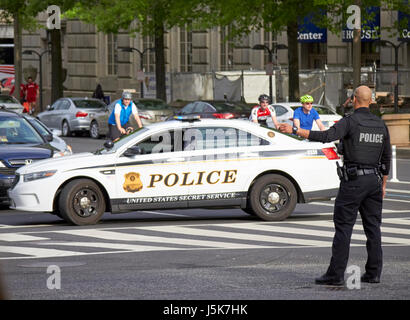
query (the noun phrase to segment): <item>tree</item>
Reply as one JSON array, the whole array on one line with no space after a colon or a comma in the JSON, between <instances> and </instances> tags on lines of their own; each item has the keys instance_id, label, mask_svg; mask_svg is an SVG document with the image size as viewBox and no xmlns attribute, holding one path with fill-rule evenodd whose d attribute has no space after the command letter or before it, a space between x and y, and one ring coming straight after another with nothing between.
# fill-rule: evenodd
<instances>
[{"instance_id":1,"label":"tree","mask_svg":"<svg viewBox=\"0 0 410 320\"><path fill-rule=\"evenodd\" d=\"M298 22L308 15L313 13L313 21L318 26L326 28L336 34L340 34L346 23L346 11L348 6L352 4L360 4L361 8L372 6L382 6L390 10L398 10L409 14L410 8L406 0L332 0L288 0L284 1L274 0L255 0L251 1L245 0L204 0L197 2L193 15L195 21L193 25L205 27L222 26L231 26L231 38L239 38L245 34L249 34L253 30L259 30L263 28L274 33L286 31L288 40L289 100L296 101L299 97L299 68L297 32L298 28ZM360 80L360 41L356 41L355 47L359 49L355 51L355 61L359 61L354 68L355 77ZM362 20L366 21L370 16L362 9ZM392 29L398 30L397 22ZM327 15L319 14L326 11Z\"/></svg>"},{"instance_id":2,"label":"tree","mask_svg":"<svg viewBox=\"0 0 410 320\"><path fill-rule=\"evenodd\" d=\"M118 0L114 2L107 0L99 1L84 1L78 2L70 12L69 17L74 18L78 18L86 22L96 25L98 30L107 33L118 33L120 29L128 30L130 34L138 32L144 36L149 35L154 35L155 49L155 56L157 93L157 97L166 101L165 78L165 67L164 34L166 29L170 29L174 26L183 24L187 21L191 21L191 13L188 8L197 1L173 0ZM89 9L91 4L92 10Z\"/></svg>"}]
</instances>

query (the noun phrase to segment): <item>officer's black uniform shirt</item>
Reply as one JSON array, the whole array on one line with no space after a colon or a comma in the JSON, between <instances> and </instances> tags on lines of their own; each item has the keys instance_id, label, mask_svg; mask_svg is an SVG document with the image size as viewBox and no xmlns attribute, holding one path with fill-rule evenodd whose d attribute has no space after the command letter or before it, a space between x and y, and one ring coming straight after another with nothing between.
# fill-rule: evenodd
<instances>
[{"instance_id":1,"label":"officer's black uniform shirt","mask_svg":"<svg viewBox=\"0 0 410 320\"><path fill-rule=\"evenodd\" d=\"M353 132L357 129L358 123L356 119L359 116L366 119L366 118L374 120L375 115L371 114L369 108L362 107L355 110L353 114L343 118L326 131L310 131L308 139L313 141L317 141L325 143L340 140L345 141L352 138ZM381 173L384 175L388 175L390 170L391 156L391 149L390 138L388 130L384 123L383 124L386 134L383 135L383 140L382 151L380 159L380 163L382 164ZM351 162L352 156L346 148L346 143L344 143L344 162L347 163ZM356 117L353 116L355 113Z\"/></svg>"}]
</instances>

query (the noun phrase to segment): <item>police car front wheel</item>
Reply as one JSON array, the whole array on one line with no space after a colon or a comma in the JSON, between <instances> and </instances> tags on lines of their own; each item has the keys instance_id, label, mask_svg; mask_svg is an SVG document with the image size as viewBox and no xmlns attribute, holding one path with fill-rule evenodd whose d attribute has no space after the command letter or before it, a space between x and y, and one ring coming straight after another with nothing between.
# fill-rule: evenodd
<instances>
[{"instance_id":1,"label":"police car front wheel","mask_svg":"<svg viewBox=\"0 0 410 320\"><path fill-rule=\"evenodd\" d=\"M59 211L64 220L65 220L76 225L88 225L97 223L105 211L105 205L104 196L98 185L94 182L88 179L78 179L70 182L64 187L60 195L59 202Z\"/></svg>"},{"instance_id":2,"label":"police car front wheel","mask_svg":"<svg viewBox=\"0 0 410 320\"><path fill-rule=\"evenodd\" d=\"M268 174L258 179L253 186L251 190L249 199L250 203L250 206L255 214L263 220L276 221L285 220L293 212L297 202L297 192L295 187L290 180L283 176L275 174Z\"/></svg>"}]
</instances>

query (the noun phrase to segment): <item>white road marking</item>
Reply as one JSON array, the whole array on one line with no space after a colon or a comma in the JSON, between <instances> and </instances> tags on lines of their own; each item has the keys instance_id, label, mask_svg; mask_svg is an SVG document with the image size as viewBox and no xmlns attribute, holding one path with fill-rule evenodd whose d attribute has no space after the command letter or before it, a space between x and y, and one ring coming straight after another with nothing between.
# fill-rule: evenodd
<instances>
[{"instance_id":1,"label":"white road marking","mask_svg":"<svg viewBox=\"0 0 410 320\"><path fill-rule=\"evenodd\" d=\"M101 230L71 230L69 231L55 231L58 233L80 236L97 238L107 240L134 241L139 241L159 243L176 244L182 245L201 246L208 247L231 248L256 248L261 246L255 245L251 245L236 243L231 243L218 241L206 240L200 240L185 238L174 238L163 236L164 237L150 236L137 234L123 233ZM167 229L163 232L168 232L169 227L164 227ZM203 231L201 235L208 236Z\"/></svg>"},{"instance_id":2,"label":"white road marking","mask_svg":"<svg viewBox=\"0 0 410 320\"><path fill-rule=\"evenodd\" d=\"M186 215L178 214L168 213L152 211L140 211L143 212L155 215L164 215L168 216L185 217L190 217L190 215Z\"/></svg>"},{"instance_id":3,"label":"white road marking","mask_svg":"<svg viewBox=\"0 0 410 320\"><path fill-rule=\"evenodd\" d=\"M392 189L386 188L386 191L389 191L401 193L405 193L410 194L410 191L403 190L397 189Z\"/></svg>"},{"instance_id":4,"label":"white road marking","mask_svg":"<svg viewBox=\"0 0 410 320\"><path fill-rule=\"evenodd\" d=\"M382 242L398 244L403 245L410 245L410 239L404 238L388 237L382 235ZM334 227L333 222L327 221L306 221L302 224L306 225L326 227ZM381 231L391 233L398 233L408 235L409 233L404 229L390 228L382 226ZM357 240L367 240L365 235L356 234L352 234L352 239ZM363 226L359 224L355 224L353 230L363 231ZM299 222L291 222L294 223L301 223ZM389 221L384 221L387 223ZM385 219L388 220L390 219Z\"/></svg>"},{"instance_id":5,"label":"white road marking","mask_svg":"<svg viewBox=\"0 0 410 320\"><path fill-rule=\"evenodd\" d=\"M328 246L331 244L329 242L314 240L305 239L289 238L262 235L242 233L230 232L222 231L186 228L187 227L169 226L154 226L150 227L135 227L135 229L138 229L181 234L199 236L209 236L213 237L235 239L251 241L256 241L274 243L281 243L298 245L315 246Z\"/></svg>"},{"instance_id":6,"label":"white road marking","mask_svg":"<svg viewBox=\"0 0 410 320\"><path fill-rule=\"evenodd\" d=\"M85 253L80 252L60 250L54 249L47 249L35 247L7 246L0 246L0 252L5 252L23 255L25 255L36 258L55 257L74 256L83 254ZM0 257L0 260L9 259L11 257Z\"/></svg>"},{"instance_id":7,"label":"white road marking","mask_svg":"<svg viewBox=\"0 0 410 320\"><path fill-rule=\"evenodd\" d=\"M41 237L33 236L17 233L0 233L0 241L14 242L23 241L38 241L47 240L50 238L45 238Z\"/></svg>"}]
</instances>

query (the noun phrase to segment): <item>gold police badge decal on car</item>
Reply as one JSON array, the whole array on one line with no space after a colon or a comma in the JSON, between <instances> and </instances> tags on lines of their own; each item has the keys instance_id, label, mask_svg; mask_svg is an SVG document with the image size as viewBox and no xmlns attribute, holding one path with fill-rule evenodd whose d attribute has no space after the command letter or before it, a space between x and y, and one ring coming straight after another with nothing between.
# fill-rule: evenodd
<instances>
[{"instance_id":1,"label":"gold police badge decal on car","mask_svg":"<svg viewBox=\"0 0 410 320\"><path fill-rule=\"evenodd\" d=\"M140 179L140 175L139 173L131 172L124 175L125 179L125 181L123 185L123 189L127 192L136 192L140 191L143 187L143 185Z\"/></svg>"}]
</instances>

